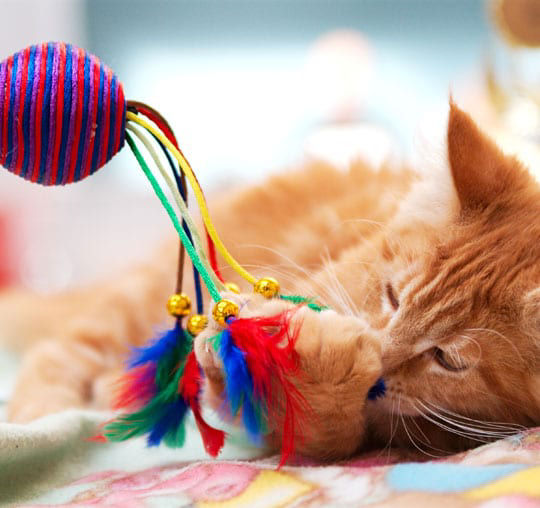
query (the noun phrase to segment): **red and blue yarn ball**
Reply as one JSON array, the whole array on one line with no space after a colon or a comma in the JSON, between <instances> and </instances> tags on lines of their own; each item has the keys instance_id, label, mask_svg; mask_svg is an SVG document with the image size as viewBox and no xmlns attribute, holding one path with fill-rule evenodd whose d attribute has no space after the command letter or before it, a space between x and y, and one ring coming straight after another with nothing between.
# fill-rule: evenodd
<instances>
[{"instance_id":1,"label":"red and blue yarn ball","mask_svg":"<svg viewBox=\"0 0 540 508\"><path fill-rule=\"evenodd\" d=\"M0 164L11 172L31 181L46 185L62 185L81 180L105 165L124 146L126 115L126 102L122 85L115 74L95 56L78 47L60 42L52 42L31 46L11 56L0 63Z\"/></svg>"}]
</instances>

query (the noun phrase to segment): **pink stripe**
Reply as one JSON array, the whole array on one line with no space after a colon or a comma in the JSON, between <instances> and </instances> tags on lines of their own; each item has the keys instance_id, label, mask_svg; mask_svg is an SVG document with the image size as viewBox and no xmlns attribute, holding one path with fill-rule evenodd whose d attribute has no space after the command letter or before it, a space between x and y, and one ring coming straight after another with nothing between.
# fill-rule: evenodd
<instances>
[{"instance_id":1,"label":"pink stripe","mask_svg":"<svg viewBox=\"0 0 540 508\"><path fill-rule=\"evenodd\" d=\"M99 165L99 167L103 166L107 161L107 153L109 136L110 120L110 108L111 92L110 87L112 79L112 70L105 68L104 91L104 99L103 103L104 113L101 118L103 127L101 131Z\"/></svg>"},{"instance_id":2,"label":"pink stripe","mask_svg":"<svg viewBox=\"0 0 540 508\"><path fill-rule=\"evenodd\" d=\"M40 76L41 59L42 45L38 45L35 53L34 76L32 94L30 116L30 128L29 151L29 157L26 175L26 178L30 178L34 167L35 155L35 121L37 101L37 96L39 88Z\"/></svg>"},{"instance_id":3,"label":"pink stripe","mask_svg":"<svg viewBox=\"0 0 540 508\"><path fill-rule=\"evenodd\" d=\"M18 117L20 106L20 97L22 74L22 67L23 53L19 52L17 59L17 69L15 91L12 131L13 135L13 143L11 148L12 156L9 169L13 172L16 166L18 152L18 143L23 141L19 140Z\"/></svg>"},{"instance_id":4,"label":"pink stripe","mask_svg":"<svg viewBox=\"0 0 540 508\"><path fill-rule=\"evenodd\" d=\"M30 48L25 48L23 55L23 69L20 95L19 116L18 126L17 124L19 139L20 139L18 148L17 161L15 169L15 174L20 175L24 158L24 153L25 145L24 141L23 124L25 108L25 100L28 81L28 64L30 52Z\"/></svg>"},{"instance_id":5,"label":"pink stripe","mask_svg":"<svg viewBox=\"0 0 540 508\"><path fill-rule=\"evenodd\" d=\"M78 155L73 153L73 145L75 133L75 117L77 108L78 86L78 51L74 48L72 51L72 68L71 91L72 98L70 116L69 122L68 139L65 152L64 172L62 181L62 185L68 183L72 156L73 157Z\"/></svg>"},{"instance_id":6,"label":"pink stripe","mask_svg":"<svg viewBox=\"0 0 540 508\"><path fill-rule=\"evenodd\" d=\"M49 125L49 135L47 151L46 168L44 181L49 185L52 169L53 154L55 143L56 131L55 127L56 117L57 100L56 100L58 89L58 76L59 72L64 72L64 69L59 69L59 56L60 52L59 49L60 44L57 43L54 50L52 76L50 110Z\"/></svg>"},{"instance_id":7,"label":"pink stripe","mask_svg":"<svg viewBox=\"0 0 540 508\"><path fill-rule=\"evenodd\" d=\"M94 74L95 59L94 55L90 55L89 85L89 96L87 116L87 125L86 125L83 155L81 163L81 179L88 175L85 173L89 147L93 134L93 130L94 116L93 112L94 104L94 87L95 85L94 80L95 72Z\"/></svg>"}]
</instances>

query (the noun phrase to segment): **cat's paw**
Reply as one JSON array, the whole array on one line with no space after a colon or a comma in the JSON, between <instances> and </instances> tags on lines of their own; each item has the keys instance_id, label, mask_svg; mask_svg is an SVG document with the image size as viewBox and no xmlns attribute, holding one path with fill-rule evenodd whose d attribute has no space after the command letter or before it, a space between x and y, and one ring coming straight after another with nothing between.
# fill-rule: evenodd
<instances>
[{"instance_id":1,"label":"cat's paw","mask_svg":"<svg viewBox=\"0 0 540 508\"><path fill-rule=\"evenodd\" d=\"M309 425L301 433L297 450L309 456L328 459L352 454L358 447L363 439L364 421L363 411L368 391L381 374L381 351L380 342L364 320L358 317L341 315L331 310L316 312L306 306L299 307L278 299L267 300L257 295L226 295L240 306L239 317L261 317L275 315L287 310L292 310L289 326L294 329L296 338L295 347L300 363L300 371L293 381L309 407ZM219 407L224 384L221 361L212 344L212 339L221 329L210 316L208 327L195 338L195 354L206 376L206 399L213 407ZM268 438L279 448L281 441L282 421L268 422L271 433Z\"/></svg>"},{"instance_id":2,"label":"cat's paw","mask_svg":"<svg viewBox=\"0 0 540 508\"><path fill-rule=\"evenodd\" d=\"M294 316L293 321L298 321L300 325L300 331L296 344L296 349L300 357L303 369L313 381L338 386L350 382L358 381L359 385L356 394L361 389L367 392L381 372L381 342L365 321L361 317L343 315L331 310L325 310L319 313L314 312L304 307Z\"/></svg>"},{"instance_id":3,"label":"cat's paw","mask_svg":"<svg viewBox=\"0 0 540 508\"><path fill-rule=\"evenodd\" d=\"M207 327L194 339L194 349L197 360L204 373L209 391L216 395L221 394L224 384L223 369L223 365L218 353L213 344L213 338L223 330L215 321L212 316L212 309L210 309ZM239 295L232 293L224 293L222 297L234 301L239 307L239 318L265 317L275 315L294 307L294 305L278 299L268 299L256 294L243 294Z\"/></svg>"}]
</instances>

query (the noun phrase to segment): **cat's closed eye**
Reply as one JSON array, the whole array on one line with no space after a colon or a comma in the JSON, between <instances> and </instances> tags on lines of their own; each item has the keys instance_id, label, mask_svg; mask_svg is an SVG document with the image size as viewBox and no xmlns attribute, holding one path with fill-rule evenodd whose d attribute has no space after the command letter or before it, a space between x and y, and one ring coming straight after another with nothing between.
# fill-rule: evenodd
<instances>
[{"instance_id":1,"label":"cat's closed eye","mask_svg":"<svg viewBox=\"0 0 540 508\"><path fill-rule=\"evenodd\" d=\"M466 363L462 360L460 356L456 353L453 354L438 347L433 348L433 357L437 364L446 370L452 372L460 372L466 370L468 367Z\"/></svg>"},{"instance_id":2,"label":"cat's closed eye","mask_svg":"<svg viewBox=\"0 0 540 508\"><path fill-rule=\"evenodd\" d=\"M386 294L389 301L391 305L394 310L398 310L399 306L400 306L399 301L396 295L393 287L392 284L388 283L386 285Z\"/></svg>"}]
</instances>

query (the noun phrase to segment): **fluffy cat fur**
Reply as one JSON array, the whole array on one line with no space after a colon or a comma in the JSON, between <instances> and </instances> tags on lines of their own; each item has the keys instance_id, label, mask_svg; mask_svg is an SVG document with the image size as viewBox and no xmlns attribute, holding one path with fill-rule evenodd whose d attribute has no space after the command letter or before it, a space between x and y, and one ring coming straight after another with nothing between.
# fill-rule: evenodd
<instances>
[{"instance_id":1,"label":"fluffy cat fur","mask_svg":"<svg viewBox=\"0 0 540 508\"><path fill-rule=\"evenodd\" d=\"M540 188L516 159L506 156L477 127L467 114L451 104L444 152L423 167L396 172L383 167L376 170L354 163L347 173L322 164L311 164L212 204L217 226L234 255L257 274L276 276L289 294L316 295L334 310L317 314L304 307L295 313L293 323L300 328L297 344L303 375L296 380L313 413L299 443L299 452L321 459L340 459L367 447L393 445L415 447L435 457L494 439L540 423ZM120 370L129 346L142 344L165 318L163 304L173 288L176 249L169 245L147 266L134 268L104 284L48 298L11 291L0 300L1 332L24 350L23 363L9 411L10 420L23 422L66 407L108 404L111 382ZM205 343L214 330L209 329L196 338L196 354L206 373L208 403L217 404L223 386L219 362ZM261 300L247 291L241 295L242 315L271 315L289 306L285 302ZM367 390L382 373L389 387L385 398L366 403ZM274 422L269 440L279 447L279 422ZM225 270L227 280L235 280L233 274Z\"/></svg>"}]
</instances>

